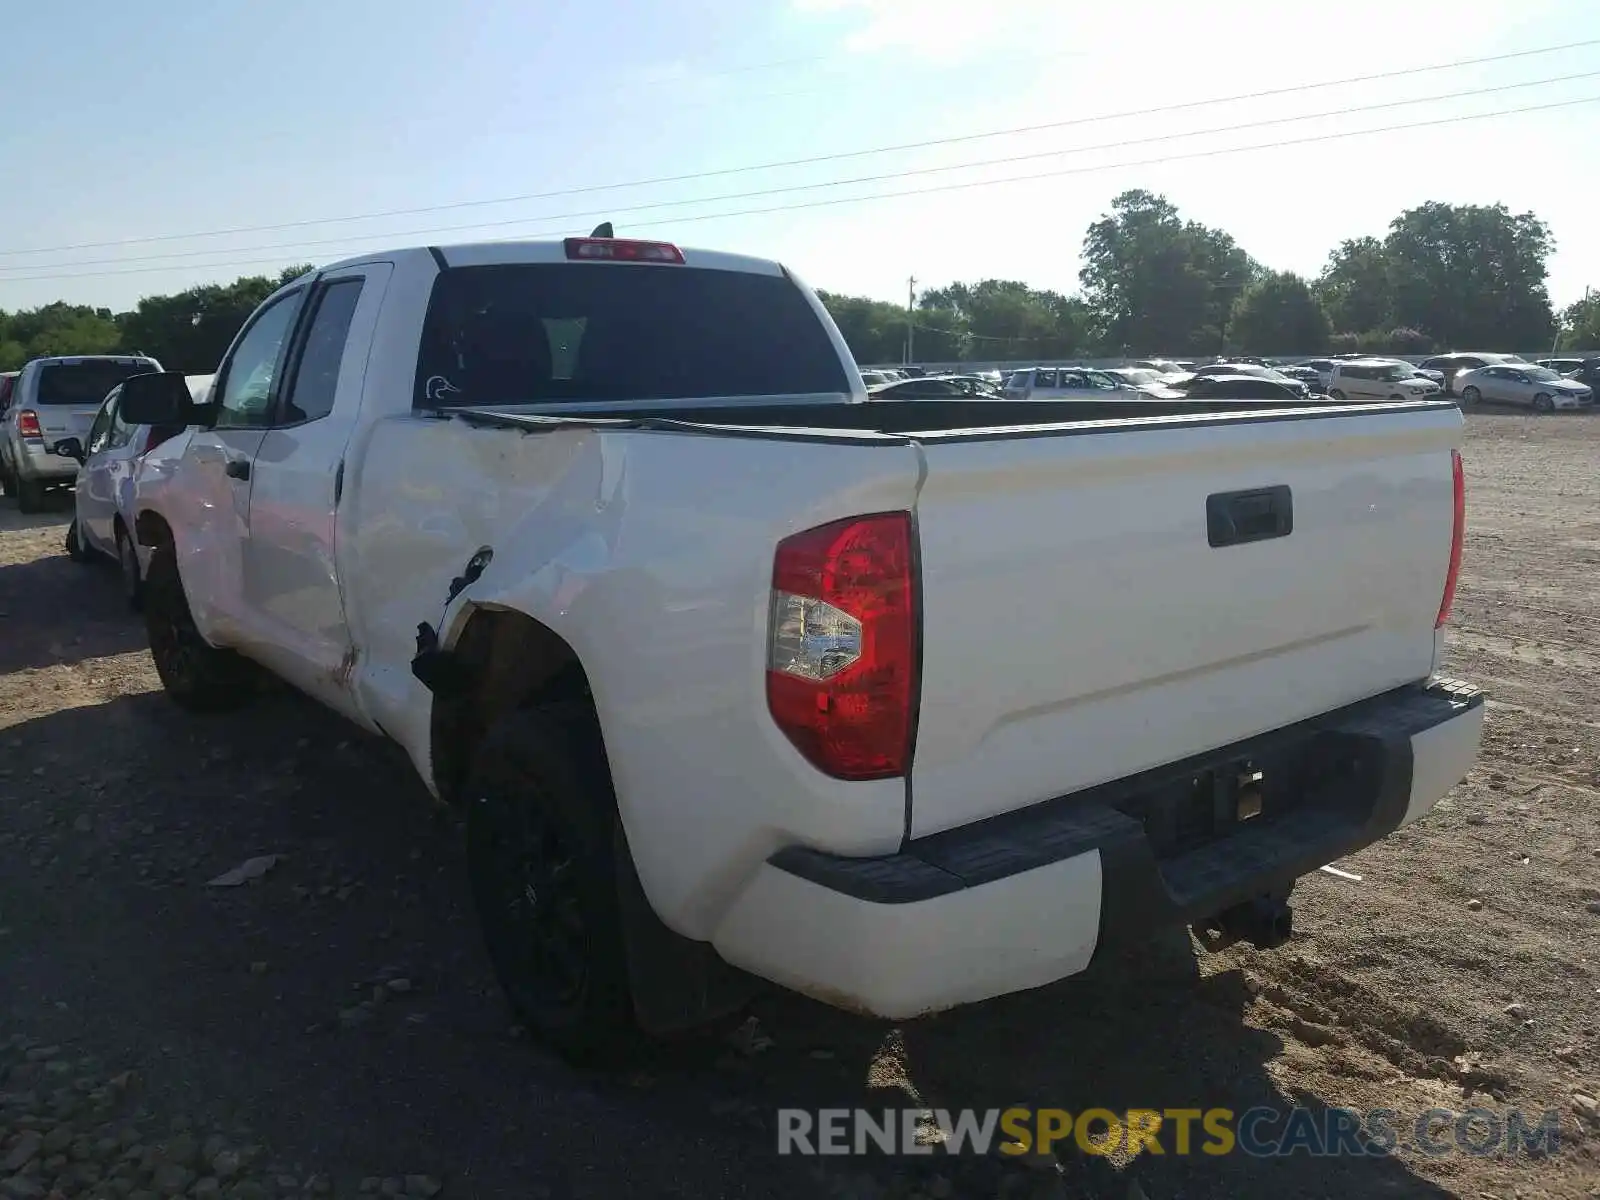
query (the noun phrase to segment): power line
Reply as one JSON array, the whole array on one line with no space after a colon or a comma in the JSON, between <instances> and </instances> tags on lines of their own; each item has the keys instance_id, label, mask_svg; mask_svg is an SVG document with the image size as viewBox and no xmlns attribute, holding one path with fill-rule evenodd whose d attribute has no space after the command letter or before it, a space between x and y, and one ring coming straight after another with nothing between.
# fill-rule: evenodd
<instances>
[{"instance_id":1,"label":"power line","mask_svg":"<svg viewBox=\"0 0 1600 1200\"><path fill-rule=\"evenodd\" d=\"M986 159L734 193L609 208L365 234L221 249L182 251L56 263L0 266L0 272L123 264L271 251L297 252L320 246L349 246L352 242L430 237L434 235L536 223L612 217L667 208L753 199L1011 164L1217 135L1481 96L1600 77L1600 69L1490 87L1233 124L1225 126Z\"/></svg>"},{"instance_id":2,"label":"power line","mask_svg":"<svg viewBox=\"0 0 1600 1200\"><path fill-rule=\"evenodd\" d=\"M636 228L753 216L956 191L1229 156L1246 153L1485 120L1600 103L1600 94L1562 101L1371 128L1300 137L1245 146L1214 149L1108 164L1100 164L984 180L966 181L858 196L829 198L789 204L714 213L692 214L631 223ZM167 265L75 274L11 277L0 282L17 282L90 278L180 270L184 268ZM204 264L204 269L283 264L285 255L268 258Z\"/></svg>"},{"instance_id":3,"label":"power line","mask_svg":"<svg viewBox=\"0 0 1600 1200\"><path fill-rule=\"evenodd\" d=\"M591 185L545 192L458 201L441 204L266 224L23 249L0 250L0 256L41 254L302 228L315 225L352 222L636 188L851 159L1072 127L1081 125L1164 114L1229 103L1243 102L1513 60L1600 45L1600 39L1587 39L1558 45L1301 84L1243 94L1175 103L1150 108L1072 118L1066 120L872 148L631 181Z\"/></svg>"}]
</instances>

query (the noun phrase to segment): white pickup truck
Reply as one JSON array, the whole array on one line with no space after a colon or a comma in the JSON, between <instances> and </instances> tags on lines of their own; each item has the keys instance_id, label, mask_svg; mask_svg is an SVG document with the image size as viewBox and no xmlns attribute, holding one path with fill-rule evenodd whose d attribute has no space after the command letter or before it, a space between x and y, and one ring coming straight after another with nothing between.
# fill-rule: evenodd
<instances>
[{"instance_id":1,"label":"white pickup truck","mask_svg":"<svg viewBox=\"0 0 1600 1200\"><path fill-rule=\"evenodd\" d=\"M240 705L259 666L404 749L432 791L464 808L474 893L492 959L516 1007L537 1033L576 1057L729 1011L759 976L845 1008L900 1019L1050 982L1084 969L1100 948L1203 921L1266 946L1286 938L1294 880L1422 815L1470 769L1481 737L1481 693L1434 676L1459 564L1463 519L1460 412L1443 402L1324 405L1221 401L869 401L845 344L814 294L779 263L605 236L377 253L305 275L264 302L225 355L209 403L195 406L181 375L150 374L122 385L127 421L191 426L145 457L135 497L152 655L171 698L195 711Z\"/></svg>"}]
</instances>

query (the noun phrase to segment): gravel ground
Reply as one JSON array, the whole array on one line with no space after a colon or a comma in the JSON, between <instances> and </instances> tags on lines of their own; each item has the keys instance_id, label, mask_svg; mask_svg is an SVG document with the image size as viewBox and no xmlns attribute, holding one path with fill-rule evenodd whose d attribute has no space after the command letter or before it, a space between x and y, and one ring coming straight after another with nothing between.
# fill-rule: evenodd
<instances>
[{"instance_id":1,"label":"gravel ground","mask_svg":"<svg viewBox=\"0 0 1600 1200\"><path fill-rule=\"evenodd\" d=\"M895 1029L785 996L763 997L743 1031L670 1045L625 1077L573 1072L520 1036L492 982L469 909L456 824L434 806L397 752L290 695L217 720L185 718L160 694L137 620L120 608L114 571L77 568L61 552L66 510L29 518L0 505L0 1199L403 1195L457 1197L1109 1197L1600 1196L1600 857L1600 714L1592 687L1600 646L1600 420L1475 414L1468 420L1469 538L1451 642L1452 670L1492 694L1482 763L1431 819L1341 864L1365 882L1315 875L1296 892L1297 937L1280 951L1196 954L1185 935L1147 946L1064 984ZM1563 1113L1561 1152L1552 1158L1397 1155L1384 1159L1106 1158L1069 1153L1052 1169L1012 1161L780 1159L773 1153L777 1106L1031 1105L1086 1108L1283 1105L1463 1109L1474 1103ZM281 855L259 880L233 889L206 886L218 874L261 855Z\"/></svg>"}]
</instances>

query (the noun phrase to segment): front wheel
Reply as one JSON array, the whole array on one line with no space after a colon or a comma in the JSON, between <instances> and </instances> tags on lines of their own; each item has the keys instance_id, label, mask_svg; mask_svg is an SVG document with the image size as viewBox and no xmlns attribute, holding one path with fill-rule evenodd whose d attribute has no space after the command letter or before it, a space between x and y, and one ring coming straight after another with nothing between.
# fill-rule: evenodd
<instances>
[{"instance_id":1,"label":"front wheel","mask_svg":"<svg viewBox=\"0 0 1600 1200\"><path fill-rule=\"evenodd\" d=\"M1553 399L1549 394L1542 393L1535 395L1534 402L1534 407L1537 412L1544 413L1549 413L1554 411L1554 406Z\"/></svg>"},{"instance_id":2,"label":"front wheel","mask_svg":"<svg viewBox=\"0 0 1600 1200\"><path fill-rule=\"evenodd\" d=\"M250 663L231 651L211 646L201 635L191 613L172 546L159 547L152 556L144 590L144 609L152 659L169 697L181 707L194 712L219 712L233 710L248 702L254 690L255 676Z\"/></svg>"},{"instance_id":3,"label":"front wheel","mask_svg":"<svg viewBox=\"0 0 1600 1200\"><path fill-rule=\"evenodd\" d=\"M70 560L79 564L88 564L93 562L94 554L83 540L79 522L75 519L69 524L65 537L65 550Z\"/></svg>"},{"instance_id":4,"label":"front wheel","mask_svg":"<svg viewBox=\"0 0 1600 1200\"><path fill-rule=\"evenodd\" d=\"M1474 406L1480 403L1481 399L1481 393L1479 389L1472 386L1467 386L1463 391L1461 395L1461 400L1464 405L1470 406Z\"/></svg>"},{"instance_id":5,"label":"front wheel","mask_svg":"<svg viewBox=\"0 0 1600 1200\"><path fill-rule=\"evenodd\" d=\"M115 530L116 550L124 597L130 609L135 612L140 611L143 605L143 584L136 549L124 526L118 521Z\"/></svg>"},{"instance_id":6,"label":"front wheel","mask_svg":"<svg viewBox=\"0 0 1600 1200\"><path fill-rule=\"evenodd\" d=\"M629 981L614 856L615 803L601 739L592 714L573 706L559 705L510 713L493 726L476 754L465 794L468 862L472 892L492 965L518 1016L536 1035L572 1062L613 1061L625 1055L638 1036Z\"/></svg>"}]
</instances>

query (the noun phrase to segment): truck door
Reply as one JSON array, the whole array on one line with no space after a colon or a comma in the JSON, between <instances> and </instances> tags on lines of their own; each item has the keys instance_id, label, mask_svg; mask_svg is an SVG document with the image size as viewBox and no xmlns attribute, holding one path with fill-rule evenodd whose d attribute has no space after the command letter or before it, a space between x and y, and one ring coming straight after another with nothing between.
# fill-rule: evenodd
<instances>
[{"instance_id":1,"label":"truck door","mask_svg":"<svg viewBox=\"0 0 1600 1200\"><path fill-rule=\"evenodd\" d=\"M386 263L368 263L323 275L312 286L301 321L289 348L283 385L276 394L272 418L255 453L249 516L249 535L244 544L242 569L245 604L252 627L250 653L294 685L337 710L356 716L350 682L356 659L335 564L336 517L343 491L343 461L360 409L368 351L392 267Z\"/></svg>"},{"instance_id":2,"label":"truck door","mask_svg":"<svg viewBox=\"0 0 1600 1200\"><path fill-rule=\"evenodd\" d=\"M288 290L259 311L236 339L218 370L214 395L217 406L215 426L193 433L176 484L192 497L196 522L187 535L191 542L182 556L185 589L198 626L216 643L244 648L251 642L243 579L243 548L246 541L254 460L269 423L282 367L307 288Z\"/></svg>"}]
</instances>

